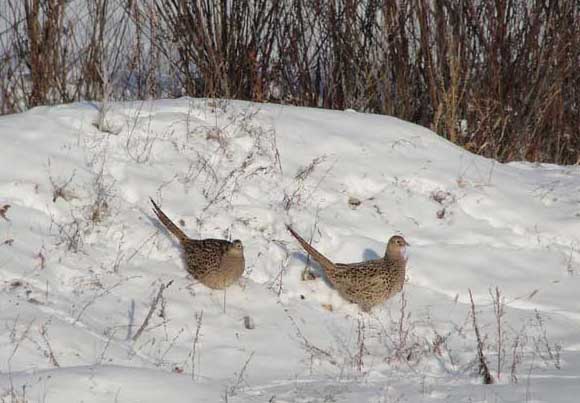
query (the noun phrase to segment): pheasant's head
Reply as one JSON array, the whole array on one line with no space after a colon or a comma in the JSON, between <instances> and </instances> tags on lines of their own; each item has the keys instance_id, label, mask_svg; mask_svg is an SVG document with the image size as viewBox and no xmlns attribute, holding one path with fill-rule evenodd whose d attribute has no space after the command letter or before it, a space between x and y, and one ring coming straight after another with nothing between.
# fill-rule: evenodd
<instances>
[{"instance_id":1,"label":"pheasant's head","mask_svg":"<svg viewBox=\"0 0 580 403\"><path fill-rule=\"evenodd\" d=\"M238 256L243 256L243 245L241 241L242 240L235 239L237 240L232 241L228 251L231 255Z\"/></svg>"},{"instance_id":2,"label":"pheasant's head","mask_svg":"<svg viewBox=\"0 0 580 403\"><path fill-rule=\"evenodd\" d=\"M393 260L402 260L407 261L407 246L411 246L402 236L396 235L390 238L387 245L386 252L386 257Z\"/></svg>"}]
</instances>

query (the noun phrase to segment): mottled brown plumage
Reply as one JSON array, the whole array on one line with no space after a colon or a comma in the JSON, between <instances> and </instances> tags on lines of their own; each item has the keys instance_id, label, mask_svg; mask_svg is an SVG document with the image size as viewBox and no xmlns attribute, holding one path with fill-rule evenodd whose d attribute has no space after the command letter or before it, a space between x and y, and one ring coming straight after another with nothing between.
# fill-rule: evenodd
<instances>
[{"instance_id":1,"label":"mottled brown plumage","mask_svg":"<svg viewBox=\"0 0 580 403\"><path fill-rule=\"evenodd\" d=\"M402 290L404 284L407 258L406 257L406 247L409 245L402 236L394 236L390 238L383 258L350 264L334 263L324 256L309 244L289 226L286 227L292 235L323 269L328 279L342 297L350 302L358 304L363 311L368 312L373 307L383 302Z\"/></svg>"},{"instance_id":2,"label":"mottled brown plumage","mask_svg":"<svg viewBox=\"0 0 580 403\"><path fill-rule=\"evenodd\" d=\"M245 263L242 242L239 240L229 241L221 239L209 239L197 240L191 239L168 218L151 198L151 201L154 207L153 211L161 222L179 241L181 245L183 253L187 271L197 280L208 287L214 289L222 289L227 287L239 279L243 273L245 267Z\"/></svg>"}]
</instances>

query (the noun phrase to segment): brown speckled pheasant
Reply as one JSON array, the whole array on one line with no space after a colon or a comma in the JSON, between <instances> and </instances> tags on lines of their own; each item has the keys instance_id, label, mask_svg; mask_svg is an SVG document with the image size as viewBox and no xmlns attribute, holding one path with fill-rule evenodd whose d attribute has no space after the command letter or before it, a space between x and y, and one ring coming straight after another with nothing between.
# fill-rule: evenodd
<instances>
[{"instance_id":1,"label":"brown speckled pheasant","mask_svg":"<svg viewBox=\"0 0 580 403\"><path fill-rule=\"evenodd\" d=\"M287 229L293 236L324 270L327 278L343 298L358 305L363 311L368 312L373 307L383 302L402 290L404 284L407 258L406 251L408 244L403 237L397 235L390 238L387 245L385 254L383 258L363 262L346 264L334 263L324 256L309 244L287 224Z\"/></svg>"},{"instance_id":2,"label":"brown speckled pheasant","mask_svg":"<svg viewBox=\"0 0 580 403\"><path fill-rule=\"evenodd\" d=\"M221 239L209 239L197 240L191 239L168 218L151 198L154 208L153 210L160 221L179 241L181 245L187 271L197 280L206 286L213 289L222 289L227 287L239 279L244 272L245 264L242 242L239 240L229 241Z\"/></svg>"}]
</instances>

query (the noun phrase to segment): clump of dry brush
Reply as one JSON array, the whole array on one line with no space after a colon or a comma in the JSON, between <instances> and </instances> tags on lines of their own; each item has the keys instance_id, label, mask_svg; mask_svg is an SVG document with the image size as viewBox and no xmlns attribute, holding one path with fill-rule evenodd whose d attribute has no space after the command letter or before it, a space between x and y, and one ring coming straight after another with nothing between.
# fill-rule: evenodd
<instances>
[{"instance_id":1,"label":"clump of dry brush","mask_svg":"<svg viewBox=\"0 0 580 403\"><path fill-rule=\"evenodd\" d=\"M0 31L0 113L11 113L37 105L88 99L128 99L182 95L230 98L287 103L336 109L353 108L363 111L393 115L431 128L439 134L472 151L504 161L524 159L569 164L580 163L580 11L575 0L547 0L542 2L465 0L340 0L329 2L318 0L228 2L211 0L93 0L70 2L62 0L7 0L0 5L0 14L7 17Z\"/></svg>"}]
</instances>

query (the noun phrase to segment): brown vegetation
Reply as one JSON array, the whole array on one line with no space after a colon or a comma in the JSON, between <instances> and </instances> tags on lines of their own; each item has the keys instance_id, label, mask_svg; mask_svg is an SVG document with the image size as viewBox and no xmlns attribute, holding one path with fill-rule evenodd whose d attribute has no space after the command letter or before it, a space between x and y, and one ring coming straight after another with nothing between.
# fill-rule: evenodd
<instances>
[{"instance_id":1,"label":"brown vegetation","mask_svg":"<svg viewBox=\"0 0 580 403\"><path fill-rule=\"evenodd\" d=\"M35 106L80 100L131 99L170 96L220 97L341 109L352 108L362 111L391 115L429 127L444 137L474 152L504 161L523 160L576 164L580 161L580 11L575 0L548 0L533 2L514 0L399 0L387 1L255 0L236 2L217 0L89 0L82 2L59 0L6 0L0 7L4 26L0 26L0 113L12 113Z\"/></svg>"}]
</instances>

